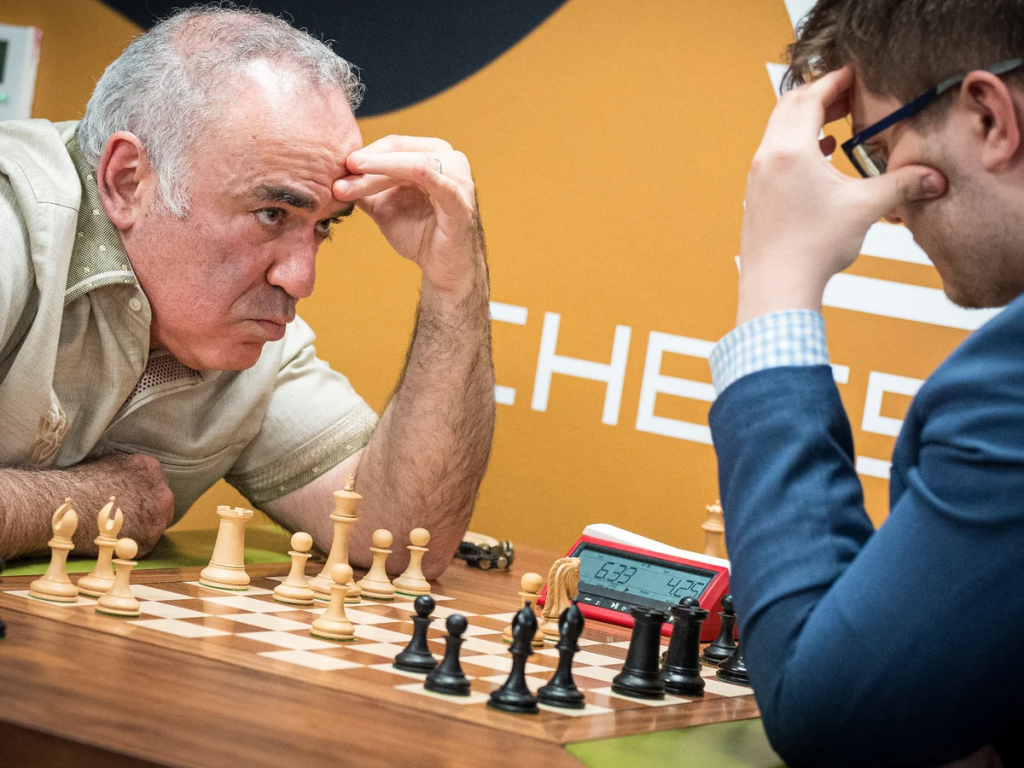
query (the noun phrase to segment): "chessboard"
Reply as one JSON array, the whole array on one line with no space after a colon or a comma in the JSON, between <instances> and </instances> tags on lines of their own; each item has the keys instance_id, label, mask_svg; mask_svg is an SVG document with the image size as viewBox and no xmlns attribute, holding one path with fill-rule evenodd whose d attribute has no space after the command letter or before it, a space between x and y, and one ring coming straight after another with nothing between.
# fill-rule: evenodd
<instances>
[{"instance_id":1,"label":"chessboard","mask_svg":"<svg viewBox=\"0 0 1024 768\"><path fill-rule=\"evenodd\" d=\"M693 699L667 695L664 700L650 701L622 696L611 691L611 679L620 671L629 643L627 629L591 621L585 630L573 666L574 679L587 698L584 710L570 710L544 706L538 715L508 714L485 707L490 692L505 682L512 663L508 645L501 642L502 632L514 615L515 581L508 578L510 598L503 606L500 601L438 586L432 596L437 600L428 637L438 659L444 654L445 618L460 612L469 621L461 656L462 669L471 680L472 691L468 697L448 696L424 690L424 675L399 671L392 666L392 659L407 645L412 633L413 600L400 596L393 602L362 601L345 607L357 635L354 642L337 643L310 637L309 626L326 607L299 608L273 600L272 590L283 577L255 577L246 591L230 592L204 587L188 576L163 580L153 571L145 584L132 584L132 591L141 603L141 618L121 619L96 613L94 600L80 597L76 604L55 604L29 597L27 589L3 589L0 606L130 639L281 676L304 685L324 687L487 726L519 735L532 735L561 743L754 717L758 716L751 689L714 680L715 668L705 667L706 695ZM534 691L548 680L558 664L558 651L550 644L528 657L527 682Z\"/></svg>"},{"instance_id":2,"label":"chessboard","mask_svg":"<svg viewBox=\"0 0 1024 768\"><path fill-rule=\"evenodd\" d=\"M7 577L0 584L0 615L8 624L7 640L0 642L0 683L10 703L0 715L0 738L23 757L10 765L74 765L99 763L130 766L319 765L344 755L358 765L479 766L498 756L508 765L581 765L571 753L573 743L668 735L691 727L757 718L759 714L751 689L715 681L713 668L704 668L705 696L647 701L619 696L611 691L611 680L623 665L630 638L629 628L588 620L573 667L575 682L586 693L584 710L544 709L538 714L510 714L487 707L488 694L505 682L513 659L500 637L520 604L520 580L525 571L545 572L556 556L522 546L513 571L480 571L455 561L431 587L436 603L428 642L438 659L444 654L445 621L453 612L465 616L468 624L461 655L462 670L472 679L470 697L439 696L423 689L424 676L394 670L392 660L412 636L413 599L399 596L393 603L365 600L345 607L356 628L354 642L335 643L310 636L309 626L326 609L323 603L306 609L274 601L272 593L289 568L280 562L245 566L251 578L248 591L232 593L199 585L199 567L133 572L131 589L143 607L139 619L123 619L97 613L91 597L66 606L27 597L31 576ZM527 682L534 691L548 680L559 662L556 649L549 643L528 658ZM306 575L318 574L324 564L308 562Z\"/></svg>"}]
</instances>

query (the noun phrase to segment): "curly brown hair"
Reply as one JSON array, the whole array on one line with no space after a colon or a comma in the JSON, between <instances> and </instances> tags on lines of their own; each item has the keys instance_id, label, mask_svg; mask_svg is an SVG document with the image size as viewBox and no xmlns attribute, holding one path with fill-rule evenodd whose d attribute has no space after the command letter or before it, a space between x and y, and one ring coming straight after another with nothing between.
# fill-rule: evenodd
<instances>
[{"instance_id":1,"label":"curly brown hair","mask_svg":"<svg viewBox=\"0 0 1024 768\"><path fill-rule=\"evenodd\" d=\"M1024 56L1024 0L819 0L798 28L796 41L787 48L789 67L783 88L792 88L849 64L853 65L868 90L879 95L895 96L905 103L953 75L993 65L1002 61ZM1015 75L1010 78L1024 86L1024 75Z\"/></svg>"}]
</instances>

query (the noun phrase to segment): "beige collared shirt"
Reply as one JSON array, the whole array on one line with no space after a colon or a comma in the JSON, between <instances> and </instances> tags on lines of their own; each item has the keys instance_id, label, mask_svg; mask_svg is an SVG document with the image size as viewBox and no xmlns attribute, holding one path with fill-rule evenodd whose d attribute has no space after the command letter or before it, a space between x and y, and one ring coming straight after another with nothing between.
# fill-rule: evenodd
<instances>
[{"instance_id":1,"label":"beige collared shirt","mask_svg":"<svg viewBox=\"0 0 1024 768\"><path fill-rule=\"evenodd\" d=\"M100 204L95 180L81 159L74 137L75 124L35 120L0 122L0 464L63 468L114 452L145 453L159 459L174 493L176 520L217 480L224 477L256 505L279 497L311 481L366 445L378 418L342 376L316 357L313 331L299 318L290 324L283 339L266 344L256 365L242 372L193 371L165 352L149 350L151 311L116 230Z\"/></svg>"}]
</instances>

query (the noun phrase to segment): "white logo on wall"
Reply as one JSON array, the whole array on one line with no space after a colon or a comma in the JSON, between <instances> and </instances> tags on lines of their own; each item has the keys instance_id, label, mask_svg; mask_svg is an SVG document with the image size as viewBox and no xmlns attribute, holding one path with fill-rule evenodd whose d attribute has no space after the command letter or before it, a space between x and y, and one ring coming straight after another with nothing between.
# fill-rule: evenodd
<instances>
[{"instance_id":1,"label":"white logo on wall","mask_svg":"<svg viewBox=\"0 0 1024 768\"><path fill-rule=\"evenodd\" d=\"M831 279L823 298L826 306L857 312L971 331L981 326L999 310L966 310L953 305L940 289L863 276L840 274ZM716 397L711 383L664 375L661 370L665 353L707 359L716 342L654 331L649 334L635 427L639 431L707 445L712 443L707 423L696 423L655 415L655 404L659 394L712 403ZM545 312L531 403L532 410L546 413L554 374L605 383L606 388L601 422L612 427L618 424L632 334L631 327L617 324L610 342L609 362L584 360L557 354L557 343L562 319L559 313ZM861 424L861 431L893 437L897 436L903 421L881 415L885 393L914 396L924 381L872 370L869 374ZM862 246L862 256L934 267L905 227L879 222L871 227ZM525 327L529 318L527 307L491 302L491 320ZM885 459L856 456L856 469L861 475L888 479L891 466ZM816 0L783 0L794 27L814 5ZM496 403L514 407L518 393L510 386L495 386ZM769 81L777 96L786 67L768 62ZM850 367L832 364L833 374L838 384L849 382Z\"/></svg>"}]
</instances>

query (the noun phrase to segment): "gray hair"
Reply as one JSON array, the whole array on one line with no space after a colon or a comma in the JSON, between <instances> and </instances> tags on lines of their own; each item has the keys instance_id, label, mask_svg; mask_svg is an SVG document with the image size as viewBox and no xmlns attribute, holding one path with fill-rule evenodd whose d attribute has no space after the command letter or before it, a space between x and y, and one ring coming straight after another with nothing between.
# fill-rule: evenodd
<instances>
[{"instance_id":1,"label":"gray hair","mask_svg":"<svg viewBox=\"0 0 1024 768\"><path fill-rule=\"evenodd\" d=\"M191 149L221 107L228 103L240 71L252 61L268 59L316 84L339 89L355 111L364 91L354 67L331 50L330 46L279 18L253 10L209 4L184 10L162 21L138 38L108 67L97 84L75 133L84 161L96 171L109 136L119 131L130 131L141 139L159 180L158 201L171 214L184 218L190 210L189 182Z\"/></svg>"}]
</instances>

